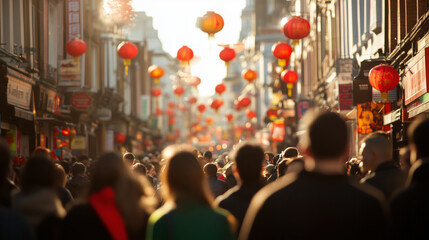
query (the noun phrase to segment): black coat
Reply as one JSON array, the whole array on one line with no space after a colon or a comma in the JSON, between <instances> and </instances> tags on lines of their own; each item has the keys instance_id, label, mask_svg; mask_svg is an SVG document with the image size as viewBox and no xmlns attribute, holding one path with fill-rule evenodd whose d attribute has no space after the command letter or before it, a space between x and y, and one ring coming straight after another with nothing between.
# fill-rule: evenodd
<instances>
[{"instance_id":1,"label":"black coat","mask_svg":"<svg viewBox=\"0 0 429 240\"><path fill-rule=\"evenodd\" d=\"M351 183L345 175L324 175L319 173L304 171L298 174L288 174L273 183L268 185L262 189L254 196L245 217L239 239L278 239L382 239L386 235L387 223L385 212L386 203L382 193L371 187Z\"/></svg>"}]
</instances>

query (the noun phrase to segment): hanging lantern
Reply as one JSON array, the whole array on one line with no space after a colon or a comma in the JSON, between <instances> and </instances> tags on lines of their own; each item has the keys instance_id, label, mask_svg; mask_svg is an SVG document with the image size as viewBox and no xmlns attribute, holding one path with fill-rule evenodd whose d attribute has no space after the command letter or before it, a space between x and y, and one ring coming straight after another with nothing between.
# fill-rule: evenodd
<instances>
[{"instance_id":1,"label":"hanging lantern","mask_svg":"<svg viewBox=\"0 0 429 240\"><path fill-rule=\"evenodd\" d=\"M115 137L115 141L120 145L121 145L125 142L126 138L125 134L124 134L120 132L116 134Z\"/></svg>"},{"instance_id":2,"label":"hanging lantern","mask_svg":"<svg viewBox=\"0 0 429 240\"><path fill-rule=\"evenodd\" d=\"M293 84L297 82L298 78L298 74L293 70L284 70L281 74L281 78L283 82L287 83L288 95L290 97L292 96L292 92Z\"/></svg>"},{"instance_id":3,"label":"hanging lantern","mask_svg":"<svg viewBox=\"0 0 429 240\"><path fill-rule=\"evenodd\" d=\"M201 113L202 113L206 110L206 106L203 104L201 104L197 106L198 111Z\"/></svg>"},{"instance_id":4,"label":"hanging lantern","mask_svg":"<svg viewBox=\"0 0 429 240\"><path fill-rule=\"evenodd\" d=\"M234 59L236 55L235 50L232 49L228 47L225 47L219 54L220 59L224 61L225 62L226 70L226 76L228 76L228 70L229 62L233 60Z\"/></svg>"},{"instance_id":5,"label":"hanging lantern","mask_svg":"<svg viewBox=\"0 0 429 240\"><path fill-rule=\"evenodd\" d=\"M76 135L77 133L75 129L73 127L71 130L70 128L69 138L73 139Z\"/></svg>"},{"instance_id":6,"label":"hanging lantern","mask_svg":"<svg viewBox=\"0 0 429 240\"><path fill-rule=\"evenodd\" d=\"M117 48L117 52L120 57L124 59L125 73L126 77L128 74L128 67L131 63L131 59L135 58L136 57L138 53L138 49L136 45L130 42L126 41L125 41L121 43L120 43Z\"/></svg>"},{"instance_id":7,"label":"hanging lantern","mask_svg":"<svg viewBox=\"0 0 429 240\"><path fill-rule=\"evenodd\" d=\"M151 95L154 97L159 97L162 93L162 91L160 89L156 88L151 90Z\"/></svg>"},{"instance_id":8,"label":"hanging lantern","mask_svg":"<svg viewBox=\"0 0 429 240\"><path fill-rule=\"evenodd\" d=\"M170 101L170 102L167 103L168 108L172 108L170 109L175 108L175 103Z\"/></svg>"},{"instance_id":9,"label":"hanging lantern","mask_svg":"<svg viewBox=\"0 0 429 240\"><path fill-rule=\"evenodd\" d=\"M201 83L201 79L198 77L195 76L191 77L191 78L189 82L190 85L196 88Z\"/></svg>"},{"instance_id":10,"label":"hanging lantern","mask_svg":"<svg viewBox=\"0 0 429 240\"><path fill-rule=\"evenodd\" d=\"M242 107L246 108L247 107L251 104L251 102L250 98L246 97L243 97L239 99L239 103Z\"/></svg>"},{"instance_id":11,"label":"hanging lantern","mask_svg":"<svg viewBox=\"0 0 429 240\"><path fill-rule=\"evenodd\" d=\"M222 17L218 14L212 11L208 11L200 20L199 18L199 26L202 31L206 33L208 33L209 39L214 38L214 34L222 30L222 29L224 25L224 21Z\"/></svg>"},{"instance_id":12,"label":"hanging lantern","mask_svg":"<svg viewBox=\"0 0 429 240\"><path fill-rule=\"evenodd\" d=\"M157 108L156 110L156 114L157 116L161 116L163 112L162 109Z\"/></svg>"},{"instance_id":13,"label":"hanging lantern","mask_svg":"<svg viewBox=\"0 0 429 240\"><path fill-rule=\"evenodd\" d=\"M243 106L241 105L239 100L235 100L234 103L234 107L237 112L241 111L241 110Z\"/></svg>"},{"instance_id":14,"label":"hanging lantern","mask_svg":"<svg viewBox=\"0 0 429 240\"><path fill-rule=\"evenodd\" d=\"M388 97L388 91L395 89L399 82L399 75L396 69L388 65L382 64L381 64L372 68L369 73L369 81L372 87L380 91L381 93L381 97L383 101L387 101Z\"/></svg>"},{"instance_id":15,"label":"hanging lantern","mask_svg":"<svg viewBox=\"0 0 429 240\"><path fill-rule=\"evenodd\" d=\"M193 97L189 97L188 101L190 105L191 104L192 105L196 103L197 102L197 98L192 96Z\"/></svg>"},{"instance_id":16,"label":"hanging lantern","mask_svg":"<svg viewBox=\"0 0 429 240\"><path fill-rule=\"evenodd\" d=\"M246 69L242 71L242 77L246 80L247 80L249 84L257 78L257 72L253 70L249 69Z\"/></svg>"},{"instance_id":17,"label":"hanging lantern","mask_svg":"<svg viewBox=\"0 0 429 240\"><path fill-rule=\"evenodd\" d=\"M178 104L178 109L183 112L186 112L187 109L184 104Z\"/></svg>"},{"instance_id":18,"label":"hanging lantern","mask_svg":"<svg viewBox=\"0 0 429 240\"><path fill-rule=\"evenodd\" d=\"M232 122L234 118L233 114L232 113L228 113L227 115L226 113L226 117L228 121L228 122Z\"/></svg>"},{"instance_id":19,"label":"hanging lantern","mask_svg":"<svg viewBox=\"0 0 429 240\"><path fill-rule=\"evenodd\" d=\"M288 22L283 26L283 32L285 36L291 39L293 39L292 46L295 46L298 42L298 40L304 38L308 36L310 32L310 26L309 22L305 19L300 17L301 16L296 16L289 18Z\"/></svg>"},{"instance_id":20,"label":"hanging lantern","mask_svg":"<svg viewBox=\"0 0 429 240\"><path fill-rule=\"evenodd\" d=\"M225 84L221 83L219 84L215 87L216 94L217 92L220 96L226 89L226 88Z\"/></svg>"},{"instance_id":21,"label":"hanging lantern","mask_svg":"<svg viewBox=\"0 0 429 240\"><path fill-rule=\"evenodd\" d=\"M160 79L164 74L164 69L156 65L153 65L149 67L148 71L151 77L155 79L154 80L155 84L159 84Z\"/></svg>"},{"instance_id":22,"label":"hanging lantern","mask_svg":"<svg viewBox=\"0 0 429 240\"><path fill-rule=\"evenodd\" d=\"M170 126L171 125L174 125L176 122L175 118L169 118L168 122Z\"/></svg>"},{"instance_id":23,"label":"hanging lantern","mask_svg":"<svg viewBox=\"0 0 429 240\"><path fill-rule=\"evenodd\" d=\"M62 128L61 133L63 134L61 135L68 136L69 136L70 132L70 129L68 128Z\"/></svg>"},{"instance_id":24,"label":"hanging lantern","mask_svg":"<svg viewBox=\"0 0 429 240\"><path fill-rule=\"evenodd\" d=\"M183 65L189 65L189 61L193 58L193 53L192 49L186 46L184 46L180 48L177 53L177 59L179 59Z\"/></svg>"},{"instance_id":25,"label":"hanging lantern","mask_svg":"<svg viewBox=\"0 0 429 240\"><path fill-rule=\"evenodd\" d=\"M246 116L250 119L252 119L256 117L256 113L252 110L247 110L246 112Z\"/></svg>"},{"instance_id":26,"label":"hanging lantern","mask_svg":"<svg viewBox=\"0 0 429 240\"><path fill-rule=\"evenodd\" d=\"M279 42L272 46L272 52L275 57L279 59L278 61L278 65L282 67L284 67L288 65L288 62L293 50L293 48L288 44L284 42Z\"/></svg>"},{"instance_id":27,"label":"hanging lantern","mask_svg":"<svg viewBox=\"0 0 429 240\"><path fill-rule=\"evenodd\" d=\"M166 109L168 110L165 110L166 115L168 115L170 117L174 117L175 116L175 112L171 109Z\"/></svg>"},{"instance_id":28,"label":"hanging lantern","mask_svg":"<svg viewBox=\"0 0 429 240\"><path fill-rule=\"evenodd\" d=\"M216 112L217 113L219 109L223 104L224 103L223 100L219 99L214 99L211 103L210 105L212 109L214 109Z\"/></svg>"},{"instance_id":29,"label":"hanging lantern","mask_svg":"<svg viewBox=\"0 0 429 240\"><path fill-rule=\"evenodd\" d=\"M208 125L212 125L214 121L213 118L209 117L207 119L206 117L206 122Z\"/></svg>"},{"instance_id":30,"label":"hanging lantern","mask_svg":"<svg viewBox=\"0 0 429 240\"><path fill-rule=\"evenodd\" d=\"M78 62L78 58L86 52L87 47L86 42L78 38L73 38L66 43L65 49L68 54L74 57L74 61L77 62Z\"/></svg>"},{"instance_id":31,"label":"hanging lantern","mask_svg":"<svg viewBox=\"0 0 429 240\"><path fill-rule=\"evenodd\" d=\"M276 109L270 108L272 109L267 110L266 114L269 119L272 120L276 119L278 117L278 113L277 109Z\"/></svg>"},{"instance_id":32,"label":"hanging lantern","mask_svg":"<svg viewBox=\"0 0 429 240\"><path fill-rule=\"evenodd\" d=\"M173 90L174 93L179 99L181 96L184 92L184 88L181 86L175 86Z\"/></svg>"}]
</instances>

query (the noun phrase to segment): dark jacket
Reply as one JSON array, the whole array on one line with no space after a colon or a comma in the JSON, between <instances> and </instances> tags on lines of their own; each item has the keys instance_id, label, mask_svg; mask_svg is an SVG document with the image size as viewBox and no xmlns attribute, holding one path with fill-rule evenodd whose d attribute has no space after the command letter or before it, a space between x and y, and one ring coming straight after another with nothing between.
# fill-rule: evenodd
<instances>
[{"instance_id":1,"label":"dark jacket","mask_svg":"<svg viewBox=\"0 0 429 240\"><path fill-rule=\"evenodd\" d=\"M18 189L16 185L10 180L9 179L5 179L2 181L0 181L0 206L2 206L9 209L11 208L11 193L16 189Z\"/></svg>"},{"instance_id":2,"label":"dark jacket","mask_svg":"<svg viewBox=\"0 0 429 240\"><path fill-rule=\"evenodd\" d=\"M73 201L73 198L71 193L68 189L64 187L60 187L59 189L58 187L58 196L61 202L63 207L65 208L67 204Z\"/></svg>"},{"instance_id":3,"label":"dark jacket","mask_svg":"<svg viewBox=\"0 0 429 240\"><path fill-rule=\"evenodd\" d=\"M407 183L407 188L395 196L394 197L391 202L391 206L393 225L393 229L395 232L396 239L429 239L429 232L427 228L429 225L429 158L417 161L411 168L409 177Z\"/></svg>"},{"instance_id":4,"label":"dark jacket","mask_svg":"<svg viewBox=\"0 0 429 240\"><path fill-rule=\"evenodd\" d=\"M35 239L31 228L24 218L10 211L3 207L0 207L0 239L5 240L28 240Z\"/></svg>"},{"instance_id":5,"label":"dark jacket","mask_svg":"<svg viewBox=\"0 0 429 240\"><path fill-rule=\"evenodd\" d=\"M236 186L217 198L216 201L218 204L218 206L229 211L236 219L238 223L238 230L240 230L242 222L243 222L246 212L253 197L262 187L262 184L244 184L240 186Z\"/></svg>"},{"instance_id":6,"label":"dark jacket","mask_svg":"<svg viewBox=\"0 0 429 240\"><path fill-rule=\"evenodd\" d=\"M79 197L84 191L88 185L89 181L87 177L81 176L76 176L67 182L66 187L71 193L74 199L80 198Z\"/></svg>"},{"instance_id":7,"label":"dark jacket","mask_svg":"<svg viewBox=\"0 0 429 240\"><path fill-rule=\"evenodd\" d=\"M362 182L370 184L378 189L384 193L386 198L388 199L399 189L404 187L407 178L407 174L396 167L396 165L393 161L389 161L383 163L378 166L372 174L370 174L361 180Z\"/></svg>"},{"instance_id":8,"label":"dark jacket","mask_svg":"<svg viewBox=\"0 0 429 240\"><path fill-rule=\"evenodd\" d=\"M219 197L217 196L221 195L227 191L227 184L223 181L219 179L215 178L211 178L207 179L210 190L214 198Z\"/></svg>"},{"instance_id":9,"label":"dark jacket","mask_svg":"<svg viewBox=\"0 0 429 240\"><path fill-rule=\"evenodd\" d=\"M288 174L273 183L268 185L262 189L254 196L245 217L239 239L371 239L382 239L386 235L387 221L384 209L386 205L382 193L369 186L351 183L347 177L342 175L326 175L314 172L304 171L298 174Z\"/></svg>"}]
</instances>

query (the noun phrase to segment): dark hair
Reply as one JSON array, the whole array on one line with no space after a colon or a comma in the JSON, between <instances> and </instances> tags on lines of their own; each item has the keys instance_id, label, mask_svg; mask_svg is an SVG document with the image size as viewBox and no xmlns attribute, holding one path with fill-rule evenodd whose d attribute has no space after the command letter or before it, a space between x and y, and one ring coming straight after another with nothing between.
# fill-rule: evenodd
<instances>
[{"instance_id":1,"label":"dark hair","mask_svg":"<svg viewBox=\"0 0 429 240\"><path fill-rule=\"evenodd\" d=\"M69 160L62 160L64 161L60 161L59 163L63 168L65 172L65 174L69 174L70 172L70 164Z\"/></svg>"},{"instance_id":2,"label":"dark hair","mask_svg":"<svg viewBox=\"0 0 429 240\"><path fill-rule=\"evenodd\" d=\"M326 159L339 157L344 154L347 148L348 144L348 136L347 127L345 121L339 114L331 112L325 112L318 115L311 123L308 129L309 139L309 147L312 153L314 158L318 160L322 159Z\"/></svg>"},{"instance_id":3,"label":"dark hair","mask_svg":"<svg viewBox=\"0 0 429 240\"><path fill-rule=\"evenodd\" d=\"M65 187L66 181L66 174L64 170L64 169L61 164L57 163L55 165L55 181L58 187Z\"/></svg>"},{"instance_id":4,"label":"dark hair","mask_svg":"<svg viewBox=\"0 0 429 240\"><path fill-rule=\"evenodd\" d=\"M266 152L263 154L268 155L269 159L267 160L271 163L273 163L274 155L272 152Z\"/></svg>"},{"instance_id":5,"label":"dark hair","mask_svg":"<svg viewBox=\"0 0 429 240\"><path fill-rule=\"evenodd\" d=\"M212 153L210 151L206 151L203 156L204 158L208 158L211 159L212 157Z\"/></svg>"},{"instance_id":6,"label":"dark hair","mask_svg":"<svg viewBox=\"0 0 429 240\"><path fill-rule=\"evenodd\" d=\"M255 143L246 142L239 146L233 154L232 158L236 163L240 178L244 182L258 182L261 177L262 164L264 160L264 151L259 145Z\"/></svg>"},{"instance_id":7,"label":"dark hair","mask_svg":"<svg viewBox=\"0 0 429 240\"><path fill-rule=\"evenodd\" d=\"M141 174L145 176L147 175L147 169L144 165L140 163L137 163L132 166L134 167L132 167L134 172Z\"/></svg>"},{"instance_id":8,"label":"dark hair","mask_svg":"<svg viewBox=\"0 0 429 240\"><path fill-rule=\"evenodd\" d=\"M217 171L217 167L216 164L212 163L208 163L204 166L203 170L207 175L210 178L216 178Z\"/></svg>"},{"instance_id":9,"label":"dark hair","mask_svg":"<svg viewBox=\"0 0 429 240\"><path fill-rule=\"evenodd\" d=\"M133 164L133 163L135 160L135 155L133 153L129 152L125 153L123 156L123 160L129 163L129 164Z\"/></svg>"},{"instance_id":10,"label":"dark hair","mask_svg":"<svg viewBox=\"0 0 429 240\"><path fill-rule=\"evenodd\" d=\"M86 155L80 155L77 159L78 162L89 161L89 157Z\"/></svg>"},{"instance_id":11,"label":"dark hair","mask_svg":"<svg viewBox=\"0 0 429 240\"><path fill-rule=\"evenodd\" d=\"M294 147L290 147L286 148L283 152L283 153L282 157L285 158L290 158L297 157L299 154L298 149Z\"/></svg>"},{"instance_id":12,"label":"dark hair","mask_svg":"<svg viewBox=\"0 0 429 240\"><path fill-rule=\"evenodd\" d=\"M6 141L2 138L0 138L0 181L2 181L6 178L9 171L11 161L10 150L8 145Z\"/></svg>"},{"instance_id":13,"label":"dark hair","mask_svg":"<svg viewBox=\"0 0 429 240\"><path fill-rule=\"evenodd\" d=\"M33 157L44 157L52 161L53 161L53 159L52 155L51 150L45 147L39 146L37 147L36 147L31 155Z\"/></svg>"},{"instance_id":14,"label":"dark hair","mask_svg":"<svg viewBox=\"0 0 429 240\"><path fill-rule=\"evenodd\" d=\"M289 160L285 159L281 161L280 161L277 166L277 178L279 178L284 175L286 174L287 168L288 167L287 162Z\"/></svg>"},{"instance_id":15,"label":"dark hair","mask_svg":"<svg viewBox=\"0 0 429 240\"><path fill-rule=\"evenodd\" d=\"M166 199L176 201L178 197L183 196L191 197L208 206L212 206L213 199L211 197L205 184L202 168L192 151L192 149L183 149L173 145L167 148L163 151L163 155L167 162L165 169L162 174L163 182L166 187L165 189Z\"/></svg>"},{"instance_id":16,"label":"dark hair","mask_svg":"<svg viewBox=\"0 0 429 240\"><path fill-rule=\"evenodd\" d=\"M29 158L28 162L26 164L23 169L22 176L21 187L23 192L30 192L40 188L55 188L56 184L56 171L54 163L49 159L45 157L40 155L36 155Z\"/></svg>"},{"instance_id":17,"label":"dark hair","mask_svg":"<svg viewBox=\"0 0 429 240\"><path fill-rule=\"evenodd\" d=\"M412 144L416 147L417 153L417 158L420 159L429 156L429 148L427 142L428 142L429 130L429 119L423 117L419 117L421 118L416 119L410 126L408 130L409 139L411 144Z\"/></svg>"},{"instance_id":18,"label":"dark hair","mask_svg":"<svg viewBox=\"0 0 429 240\"><path fill-rule=\"evenodd\" d=\"M81 175L85 173L85 165L83 163L79 162L75 162L72 166L72 167L71 171L73 176Z\"/></svg>"},{"instance_id":19,"label":"dark hair","mask_svg":"<svg viewBox=\"0 0 429 240\"><path fill-rule=\"evenodd\" d=\"M121 158L115 153L111 152L108 152L101 155L91 166L91 175L90 194L97 192L105 187L113 187L119 180L122 174L125 170L125 166Z\"/></svg>"}]
</instances>

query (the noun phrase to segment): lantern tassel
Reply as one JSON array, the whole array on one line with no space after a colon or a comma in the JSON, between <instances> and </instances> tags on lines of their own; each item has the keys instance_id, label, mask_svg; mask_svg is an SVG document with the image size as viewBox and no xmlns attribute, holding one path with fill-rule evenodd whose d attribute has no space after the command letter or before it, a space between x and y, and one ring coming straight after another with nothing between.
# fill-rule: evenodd
<instances>
[{"instance_id":1,"label":"lantern tassel","mask_svg":"<svg viewBox=\"0 0 429 240\"><path fill-rule=\"evenodd\" d=\"M74 57L73 60L74 58L74 62L79 62L79 57Z\"/></svg>"},{"instance_id":2,"label":"lantern tassel","mask_svg":"<svg viewBox=\"0 0 429 240\"><path fill-rule=\"evenodd\" d=\"M382 101L387 101L388 99L388 92L381 92L381 97Z\"/></svg>"},{"instance_id":3,"label":"lantern tassel","mask_svg":"<svg viewBox=\"0 0 429 240\"><path fill-rule=\"evenodd\" d=\"M131 59L124 59L123 63L125 66L125 75L128 76L128 67L131 63Z\"/></svg>"},{"instance_id":4,"label":"lantern tassel","mask_svg":"<svg viewBox=\"0 0 429 240\"><path fill-rule=\"evenodd\" d=\"M159 78L155 78L154 81L155 84L158 85L160 81L160 79Z\"/></svg>"},{"instance_id":5,"label":"lantern tassel","mask_svg":"<svg viewBox=\"0 0 429 240\"><path fill-rule=\"evenodd\" d=\"M286 60L284 59L280 59L278 60L278 64L281 68L282 66L282 71L283 69L283 67L286 66Z\"/></svg>"},{"instance_id":6,"label":"lantern tassel","mask_svg":"<svg viewBox=\"0 0 429 240\"><path fill-rule=\"evenodd\" d=\"M294 39L291 44L294 49L295 47L296 46L299 44L299 40L298 39Z\"/></svg>"},{"instance_id":7,"label":"lantern tassel","mask_svg":"<svg viewBox=\"0 0 429 240\"><path fill-rule=\"evenodd\" d=\"M228 77L229 67L229 62L225 62L226 70L226 79Z\"/></svg>"},{"instance_id":8,"label":"lantern tassel","mask_svg":"<svg viewBox=\"0 0 429 240\"><path fill-rule=\"evenodd\" d=\"M291 97L292 96L292 92L293 84L288 83L287 85L288 93L288 97Z\"/></svg>"}]
</instances>

